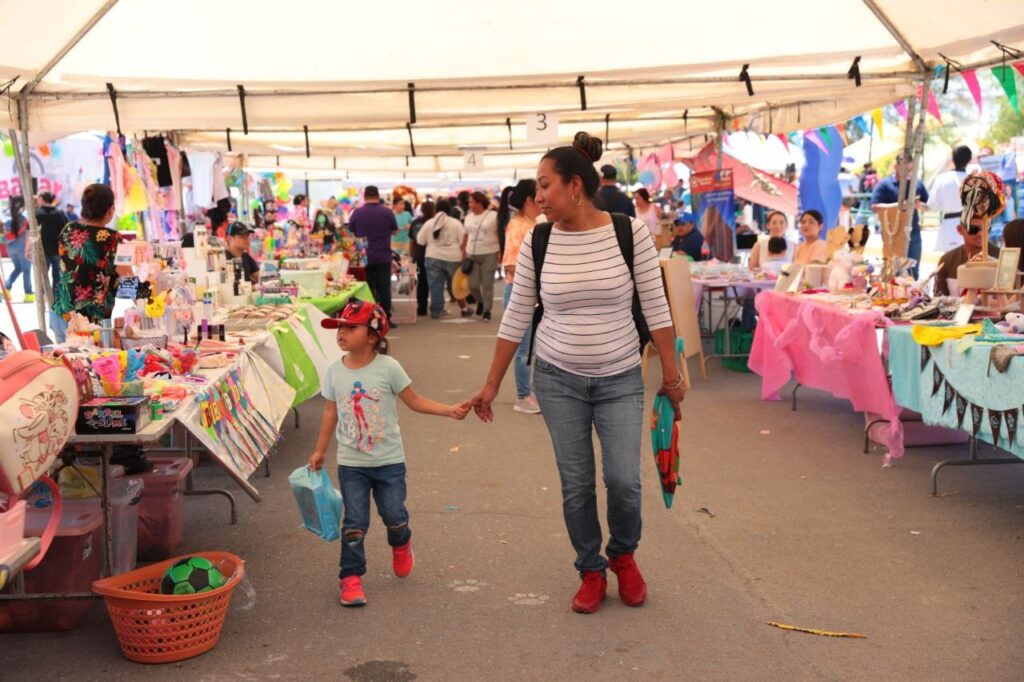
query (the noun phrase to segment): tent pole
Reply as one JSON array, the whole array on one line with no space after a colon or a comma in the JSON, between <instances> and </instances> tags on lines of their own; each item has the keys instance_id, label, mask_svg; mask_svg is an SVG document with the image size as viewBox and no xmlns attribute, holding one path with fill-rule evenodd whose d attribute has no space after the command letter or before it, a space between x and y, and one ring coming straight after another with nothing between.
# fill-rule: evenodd
<instances>
[{"instance_id":1,"label":"tent pole","mask_svg":"<svg viewBox=\"0 0 1024 682\"><path fill-rule=\"evenodd\" d=\"M923 72L927 70L927 65L902 33L888 17L878 6L876 0L863 0L864 3L912 60L919 70Z\"/></svg>"},{"instance_id":2,"label":"tent pole","mask_svg":"<svg viewBox=\"0 0 1024 682\"><path fill-rule=\"evenodd\" d=\"M22 132L20 142L17 131L9 129L17 169L21 185L21 191L29 224L28 244L32 251L33 275L33 285L37 295L35 299L38 327L42 331L46 330L46 312L53 302L53 291L48 277L49 271L41 242L38 222L36 216L35 200L31 172L30 148L28 142L27 101L19 94L18 99L19 122Z\"/></svg>"},{"instance_id":3,"label":"tent pole","mask_svg":"<svg viewBox=\"0 0 1024 682\"><path fill-rule=\"evenodd\" d=\"M918 121L914 132L914 136L910 159L911 169L906 193L900 195L903 209L907 211L908 221L911 221L916 208L917 196L916 188L923 159L923 150L926 130L927 106L930 90L931 77L926 75L923 79L920 97L918 104ZM912 110L908 110L908 121L912 115Z\"/></svg>"},{"instance_id":4,"label":"tent pole","mask_svg":"<svg viewBox=\"0 0 1024 682\"><path fill-rule=\"evenodd\" d=\"M916 193L917 168L915 152L917 137L919 133L923 144L924 115L926 114L925 99L921 100L920 111L922 115L916 129L913 121L918 111L918 96L908 98L908 112L904 146L901 155L905 162L911 164L911 176L900 179L898 190L898 213L899 229L906 232L912 221L914 211L916 207ZM927 99L929 80L925 77L921 95ZM909 248L909 239L904 242L906 248Z\"/></svg>"},{"instance_id":5,"label":"tent pole","mask_svg":"<svg viewBox=\"0 0 1024 682\"><path fill-rule=\"evenodd\" d=\"M578 89L578 82L574 79L570 81L553 81L499 84L416 86L416 93L482 92L508 90ZM599 87L667 86L736 83L735 76L681 77L668 78L625 78L586 82L587 87ZM308 90L298 89L290 90L280 89L260 91L246 90L246 98L285 96L365 95L378 94L408 94L408 84L370 88ZM118 99L189 98L206 98L229 97L237 99L238 94L236 88L217 90L158 91L152 90L118 91ZM769 74L758 76L758 82L849 81L848 74L844 71L840 73L791 74ZM69 92L47 91L33 96L40 99L67 100L109 98L109 93L105 90L99 92ZM921 76L919 71L897 71L886 73L862 73L862 81L875 80L910 81Z\"/></svg>"}]
</instances>

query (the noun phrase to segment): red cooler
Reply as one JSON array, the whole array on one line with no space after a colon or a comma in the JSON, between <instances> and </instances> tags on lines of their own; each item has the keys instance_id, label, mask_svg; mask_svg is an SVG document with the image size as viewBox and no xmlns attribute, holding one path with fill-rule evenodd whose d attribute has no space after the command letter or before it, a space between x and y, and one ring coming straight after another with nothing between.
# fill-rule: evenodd
<instances>
[{"instance_id":1,"label":"red cooler","mask_svg":"<svg viewBox=\"0 0 1024 682\"><path fill-rule=\"evenodd\" d=\"M43 561L34 569L24 573L25 592L30 594L71 592L92 593L92 582L99 578L102 562L102 515L98 509L65 508L57 532ZM92 600L27 600L23 601L0 601L0 632L32 632L69 630L75 628L96 602ZM26 512L25 537L40 537L49 518L50 510L30 508ZM12 592L9 587L4 590L5 595Z\"/></svg>"},{"instance_id":2,"label":"red cooler","mask_svg":"<svg viewBox=\"0 0 1024 682\"><path fill-rule=\"evenodd\" d=\"M190 458L168 458L148 457L149 461L154 465L150 472L132 475L143 480L143 490L139 506L138 539L138 559L146 561L162 560L172 556L183 535L185 481L193 466Z\"/></svg>"}]
</instances>

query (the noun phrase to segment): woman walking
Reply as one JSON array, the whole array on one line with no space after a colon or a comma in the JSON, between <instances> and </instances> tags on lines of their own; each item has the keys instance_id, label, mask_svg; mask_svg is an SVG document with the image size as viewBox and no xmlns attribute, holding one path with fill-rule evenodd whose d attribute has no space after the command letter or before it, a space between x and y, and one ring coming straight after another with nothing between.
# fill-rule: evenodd
<instances>
[{"instance_id":1,"label":"woman walking","mask_svg":"<svg viewBox=\"0 0 1024 682\"><path fill-rule=\"evenodd\" d=\"M634 202L636 209L636 217L645 223L651 233L652 237L655 241L660 237L662 232L661 228L662 212L660 207L656 204L652 202L650 194L646 188L640 187L634 194Z\"/></svg>"},{"instance_id":2,"label":"woman walking","mask_svg":"<svg viewBox=\"0 0 1024 682\"><path fill-rule=\"evenodd\" d=\"M441 200L437 203L435 218L423 224L417 235L417 243L426 247L425 262L430 292L430 317L436 320L446 313L445 308L446 289L465 254L463 247L465 233L462 223L448 214L451 208L449 200ZM472 314L463 299L457 301L464 317Z\"/></svg>"},{"instance_id":3,"label":"woman walking","mask_svg":"<svg viewBox=\"0 0 1024 682\"><path fill-rule=\"evenodd\" d=\"M24 203L23 197L15 196L10 199L10 220L5 222L5 234L7 250L13 266L5 283L6 289L10 290L19 275L23 278L24 291L25 295L24 302L29 303L35 301L32 279L32 272L31 249L29 243L29 220L23 215Z\"/></svg>"},{"instance_id":4,"label":"woman walking","mask_svg":"<svg viewBox=\"0 0 1024 682\"><path fill-rule=\"evenodd\" d=\"M468 276L470 293L477 302L476 315L482 317L484 321L490 321L493 302L495 274L500 257L499 231L497 217L494 211L489 209L490 201L484 193L477 191L472 193L469 204L470 211L465 220L465 234L463 247L472 266Z\"/></svg>"},{"instance_id":5,"label":"woman walking","mask_svg":"<svg viewBox=\"0 0 1024 682\"><path fill-rule=\"evenodd\" d=\"M512 297L504 314L492 364L485 385L472 400L477 415L485 422L493 420L492 404L523 337L532 324L536 302L542 303L541 320L535 331L534 389L552 439L561 482L564 516L582 583L571 604L575 612L592 613L599 609L607 591L606 568L617 574L619 596L627 605L640 606L646 599L646 585L633 558L641 536L640 450L645 419L639 324L633 304L638 303L662 362L662 390L677 409L685 394L685 380L677 365L672 322L663 289L656 250L645 223L609 214L595 207L594 198L600 183L594 164L602 155L602 141L579 132L570 146L557 147L543 156L537 173L537 203L554 225L537 226L524 240L515 268ZM609 542L602 557L602 532L598 517L592 432L596 428L601 445L604 483L607 489Z\"/></svg>"}]
</instances>

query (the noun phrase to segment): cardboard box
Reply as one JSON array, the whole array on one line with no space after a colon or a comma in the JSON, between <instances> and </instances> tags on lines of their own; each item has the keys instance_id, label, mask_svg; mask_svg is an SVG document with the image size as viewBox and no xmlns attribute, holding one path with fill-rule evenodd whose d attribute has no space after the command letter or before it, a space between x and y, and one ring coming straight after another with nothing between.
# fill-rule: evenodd
<instances>
[{"instance_id":1,"label":"cardboard box","mask_svg":"<svg viewBox=\"0 0 1024 682\"><path fill-rule=\"evenodd\" d=\"M90 399L79 406L75 433L83 435L133 434L143 430L151 420L150 401L149 397L103 397Z\"/></svg>"}]
</instances>

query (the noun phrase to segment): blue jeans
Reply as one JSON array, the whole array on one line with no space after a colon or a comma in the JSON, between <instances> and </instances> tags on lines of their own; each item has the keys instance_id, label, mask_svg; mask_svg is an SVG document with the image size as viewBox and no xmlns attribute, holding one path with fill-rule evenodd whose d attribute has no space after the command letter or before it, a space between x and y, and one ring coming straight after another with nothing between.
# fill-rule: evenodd
<instances>
[{"instance_id":1,"label":"blue jeans","mask_svg":"<svg viewBox=\"0 0 1024 682\"><path fill-rule=\"evenodd\" d=\"M517 398L521 399L529 396L532 391L531 367L528 365L532 327L528 327L514 358L514 372L517 394ZM510 300L513 288L511 284L506 284L503 301L505 307L507 308Z\"/></svg>"},{"instance_id":2,"label":"blue jeans","mask_svg":"<svg viewBox=\"0 0 1024 682\"><path fill-rule=\"evenodd\" d=\"M12 286L19 274L23 276L24 284L24 291L27 296L33 294L32 277L31 275L32 265L31 261L26 257L26 238L22 237L7 243L8 254L12 261L13 267L5 283L8 291Z\"/></svg>"},{"instance_id":3,"label":"blue jeans","mask_svg":"<svg viewBox=\"0 0 1024 682\"><path fill-rule=\"evenodd\" d=\"M617 376L592 378L566 372L539 358L534 358L534 389L553 442L562 487L563 511L569 536L576 553L575 567L579 571L604 572L609 564L601 554L602 533L597 510L595 459L592 434L595 427L601 444L603 476L608 498L607 520L610 538L605 552L609 558L635 552L641 536L641 494L640 455L644 413L644 386L639 366Z\"/></svg>"},{"instance_id":4,"label":"blue jeans","mask_svg":"<svg viewBox=\"0 0 1024 682\"><path fill-rule=\"evenodd\" d=\"M339 466L339 480L344 508L341 543L340 578L365 575L366 569L366 558L364 539L369 527L371 491L379 513L387 529L388 544L393 547L404 545L411 540L411 531L408 525L409 515L405 506L406 492L406 465L401 463L378 467L361 467Z\"/></svg>"},{"instance_id":5,"label":"blue jeans","mask_svg":"<svg viewBox=\"0 0 1024 682\"><path fill-rule=\"evenodd\" d=\"M911 276L916 280L919 276L919 267L922 254L922 243L921 234L919 229L912 229L909 239L908 246L908 258L913 259L918 262L910 271Z\"/></svg>"},{"instance_id":6,"label":"blue jeans","mask_svg":"<svg viewBox=\"0 0 1024 682\"><path fill-rule=\"evenodd\" d=\"M54 341L57 343L64 343L66 339L67 322L62 317L51 310L49 313L50 327L54 335ZM60 255L56 256L46 256L46 261L51 273L52 287L55 298L60 278Z\"/></svg>"},{"instance_id":7,"label":"blue jeans","mask_svg":"<svg viewBox=\"0 0 1024 682\"><path fill-rule=\"evenodd\" d=\"M445 261L426 257L425 262L430 293L430 316L439 316L445 308L445 298L447 286L451 281L460 263Z\"/></svg>"}]
</instances>

